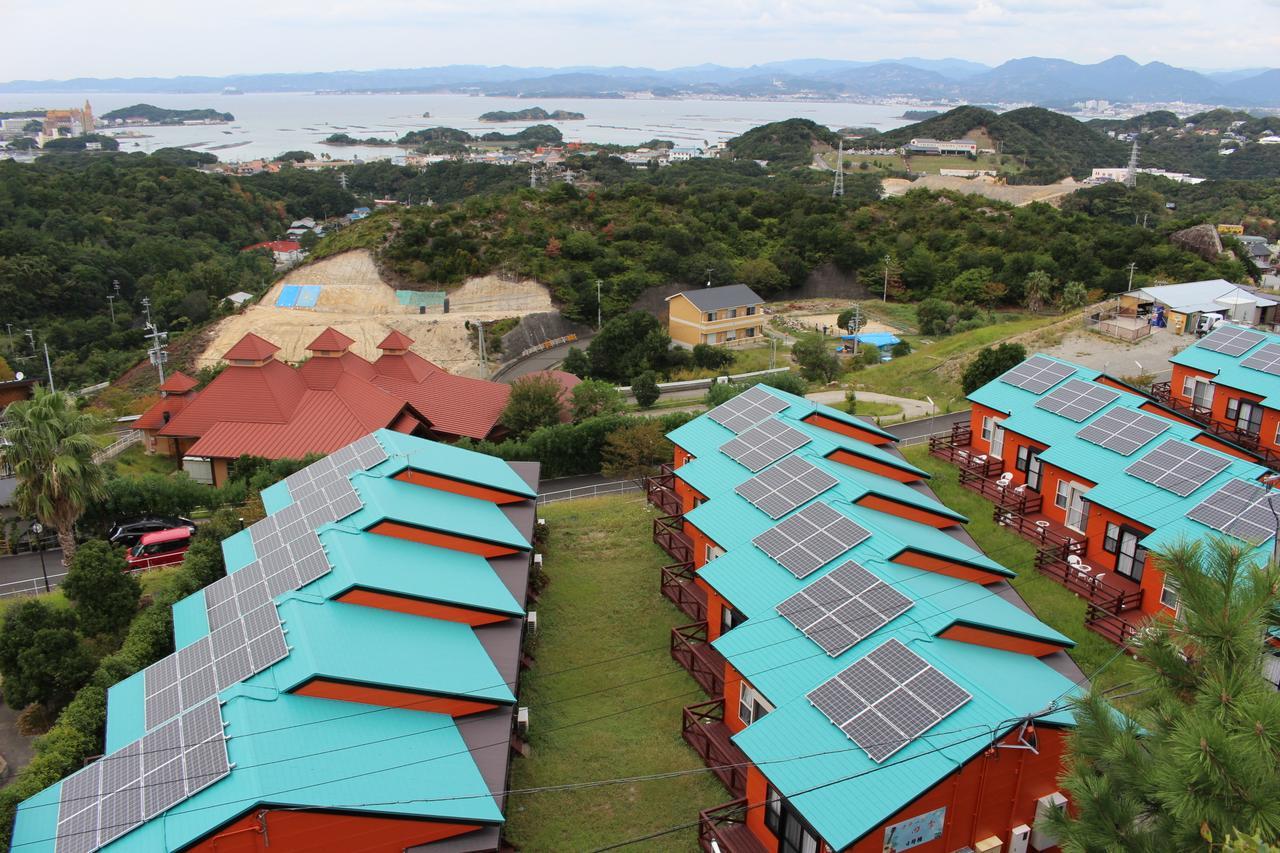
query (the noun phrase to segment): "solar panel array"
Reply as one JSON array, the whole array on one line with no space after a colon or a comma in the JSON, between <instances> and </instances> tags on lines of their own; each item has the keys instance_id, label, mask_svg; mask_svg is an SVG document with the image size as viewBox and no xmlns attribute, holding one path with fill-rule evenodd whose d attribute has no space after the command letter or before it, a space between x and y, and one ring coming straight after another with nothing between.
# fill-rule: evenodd
<instances>
[{"instance_id":1,"label":"solar panel array","mask_svg":"<svg viewBox=\"0 0 1280 853\"><path fill-rule=\"evenodd\" d=\"M972 696L894 638L875 649L846 669L808 694L809 700L877 763L882 762L967 702Z\"/></svg>"},{"instance_id":2,"label":"solar panel array","mask_svg":"<svg viewBox=\"0 0 1280 853\"><path fill-rule=\"evenodd\" d=\"M736 492L772 518L777 519L837 484L838 479L802 458L791 456L736 487Z\"/></svg>"},{"instance_id":3,"label":"solar panel array","mask_svg":"<svg viewBox=\"0 0 1280 853\"><path fill-rule=\"evenodd\" d=\"M870 534L846 516L824 503L818 502L809 505L791 517L767 530L752 540L755 545L798 578L807 576L867 538Z\"/></svg>"},{"instance_id":4,"label":"solar panel array","mask_svg":"<svg viewBox=\"0 0 1280 853\"><path fill-rule=\"evenodd\" d=\"M736 433L740 433L769 416L787 408L789 404L785 401L754 385L732 399L710 411L707 416Z\"/></svg>"},{"instance_id":5,"label":"solar panel array","mask_svg":"<svg viewBox=\"0 0 1280 853\"><path fill-rule=\"evenodd\" d=\"M1249 329L1224 325L1219 327L1198 342L1196 346L1236 358L1265 339L1265 335Z\"/></svg>"},{"instance_id":6,"label":"solar panel array","mask_svg":"<svg viewBox=\"0 0 1280 853\"><path fill-rule=\"evenodd\" d=\"M1175 439L1168 439L1126 468L1128 473L1167 491L1185 497L1226 468L1230 460L1223 456Z\"/></svg>"},{"instance_id":7,"label":"solar panel array","mask_svg":"<svg viewBox=\"0 0 1280 853\"><path fill-rule=\"evenodd\" d=\"M215 630L249 614L284 592L300 588L329 572L331 568L315 530L324 524L337 521L361 509L363 504L349 479L350 474L368 469L389 457L372 434L285 478L293 503L248 527L257 560L206 587L205 600L211 630Z\"/></svg>"},{"instance_id":8,"label":"solar panel array","mask_svg":"<svg viewBox=\"0 0 1280 853\"><path fill-rule=\"evenodd\" d=\"M1071 379L1036 402L1036 407L1061 415L1077 422L1081 422L1109 403L1119 398L1119 393L1102 385L1077 379Z\"/></svg>"},{"instance_id":9,"label":"solar panel array","mask_svg":"<svg viewBox=\"0 0 1280 853\"><path fill-rule=\"evenodd\" d=\"M1263 486L1243 480L1236 479L1228 482L1190 511L1187 517L1246 542L1263 543L1277 533L1277 515L1280 511L1280 495L1273 495Z\"/></svg>"},{"instance_id":10,"label":"solar panel array","mask_svg":"<svg viewBox=\"0 0 1280 853\"><path fill-rule=\"evenodd\" d=\"M1126 408L1114 408L1076 433L1077 437L1122 454L1128 456L1169 428L1170 423L1164 419Z\"/></svg>"},{"instance_id":11,"label":"solar panel array","mask_svg":"<svg viewBox=\"0 0 1280 853\"><path fill-rule=\"evenodd\" d=\"M219 703L211 699L116 752L106 756L65 779L62 783L55 843L55 853L92 853L229 774L230 770Z\"/></svg>"},{"instance_id":12,"label":"solar panel array","mask_svg":"<svg viewBox=\"0 0 1280 853\"><path fill-rule=\"evenodd\" d=\"M914 602L852 560L848 561L778 605L777 612L789 621L833 657L839 655L911 607Z\"/></svg>"},{"instance_id":13,"label":"solar panel array","mask_svg":"<svg viewBox=\"0 0 1280 853\"><path fill-rule=\"evenodd\" d=\"M268 603L242 618L237 619L144 669L144 711L146 729L152 729L186 709L198 704L287 656L288 650L275 603Z\"/></svg>"},{"instance_id":14,"label":"solar panel array","mask_svg":"<svg viewBox=\"0 0 1280 853\"><path fill-rule=\"evenodd\" d=\"M1250 355L1241 362L1243 366L1273 375L1280 375L1280 344L1268 343Z\"/></svg>"},{"instance_id":15,"label":"solar panel array","mask_svg":"<svg viewBox=\"0 0 1280 853\"><path fill-rule=\"evenodd\" d=\"M777 419L769 418L746 430L719 447L720 451L755 473L771 463L811 441L809 436Z\"/></svg>"},{"instance_id":16,"label":"solar panel array","mask_svg":"<svg viewBox=\"0 0 1280 853\"><path fill-rule=\"evenodd\" d=\"M999 379L1008 384L1039 395L1063 379L1075 372L1075 368L1042 356L1037 355L1030 358L1000 376Z\"/></svg>"}]
</instances>

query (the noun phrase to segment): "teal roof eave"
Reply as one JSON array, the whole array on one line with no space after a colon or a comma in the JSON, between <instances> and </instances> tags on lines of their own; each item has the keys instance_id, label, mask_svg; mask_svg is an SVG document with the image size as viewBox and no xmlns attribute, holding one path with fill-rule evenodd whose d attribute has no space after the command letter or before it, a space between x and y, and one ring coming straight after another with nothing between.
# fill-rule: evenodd
<instances>
[{"instance_id":1,"label":"teal roof eave","mask_svg":"<svg viewBox=\"0 0 1280 853\"><path fill-rule=\"evenodd\" d=\"M365 504L361 509L337 523L343 526L366 530L383 521L396 522L441 533L452 534L521 551L531 551L530 545L497 505L484 500L432 489L388 478L357 473L351 479Z\"/></svg>"},{"instance_id":2,"label":"teal roof eave","mask_svg":"<svg viewBox=\"0 0 1280 853\"><path fill-rule=\"evenodd\" d=\"M243 529L224 539L221 545L225 564L228 572L237 571L255 560L256 556L253 546L251 533L247 529Z\"/></svg>"},{"instance_id":3,"label":"teal roof eave","mask_svg":"<svg viewBox=\"0 0 1280 853\"><path fill-rule=\"evenodd\" d=\"M284 480L279 480L260 492L265 511L269 515L278 512L291 504L293 500L287 485Z\"/></svg>"},{"instance_id":4,"label":"teal roof eave","mask_svg":"<svg viewBox=\"0 0 1280 853\"><path fill-rule=\"evenodd\" d=\"M391 457L390 463L403 462L392 466L401 470L405 467L462 482L490 488L526 498L536 498L537 492L502 459L451 445L405 435L392 430L382 429L374 434Z\"/></svg>"},{"instance_id":5,"label":"teal roof eave","mask_svg":"<svg viewBox=\"0 0 1280 853\"><path fill-rule=\"evenodd\" d=\"M145 732L145 683L143 671L139 671L110 687L107 693L107 714L104 749L105 753L111 753L142 737Z\"/></svg>"},{"instance_id":6,"label":"teal roof eave","mask_svg":"<svg viewBox=\"0 0 1280 853\"><path fill-rule=\"evenodd\" d=\"M175 648L181 649L209 634L210 630L204 592L203 589L175 603L172 607Z\"/></svg>"}]
</instances>

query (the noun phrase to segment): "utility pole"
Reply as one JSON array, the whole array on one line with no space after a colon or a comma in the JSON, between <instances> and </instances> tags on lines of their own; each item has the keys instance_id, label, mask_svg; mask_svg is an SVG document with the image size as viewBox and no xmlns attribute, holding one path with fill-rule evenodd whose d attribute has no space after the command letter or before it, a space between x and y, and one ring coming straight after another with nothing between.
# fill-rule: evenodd
<instances>
[{"instance_id":1,"label":"utility pole","mask_svg":"<svg viewBox=\"0 0 1280 853\"><path fill-rule=\"evenodd\" d=\"M483 365L487 365L485 348L484 325L484 321L477 320L476 323L478 334L478 347L480 359Z\"/></svg>"},{"instance_id":2,"label":"utility pole","mask_svg":"<svg viewBox=\"0 0 1280 853\"><path fill-rule=\"evenodd\" d=\"M892 258L887 253L884 257L884 282L882 296L882 302L887 302L887 292L889 277L889 269Z\"/></svg>"},{"instance_id":3,"label":"utility pole","mask_svg":"<svg viewBox=\"0 0 1280 853\"><path fill-rule=\"evenodd\" d=\"M153 364L157 367L160 383L163 384L165 380L163 364L167 359L167 353L164 348L164 341L167 337L167 333L161 332L149 319L145 327L150 331L145 337L152 342L148 350L149 357Z\"/></svg>"},{"instance_id":4,"label":"utility pole","mask_svg":"<svg viewBox=\"0 0 1280 853\"><path fill-rule=\"evenodd\" d=\"M12 324L7 322L6 321L6 325L8 342L11 351L13 346L12 331Z\"/></svg>"},{"instance_id":5,"label":"utility pole","mask_svg":"<svg viewBox=\"0 0 1280 853\"><path fill-rule=\"evenodd\" d=\"M1136 262L1131 262L1127 267L1129 271L1128 282L1128 290L1132 292L1133 286L1133 279L1136 266Z\"/></svg>"},{"instance_id":6,"label":"utility pole","mask_svg":"<svg viewBox=\"0 0 1280 853\"><path fill-rule=\"evenodd\" d=\"M778 339L774 337L770 336L769 340L771 345L770 366L771 371L776 367L776 350Z\"/></svg>"},{"instance_id":7,"label":"utility pole","mask_svg":"<svg viewBox=\"0 0 1280 853\"><path fill-rule=\"evenodd\" d=\"M1139 158L1139 134L1135 134L1125 180L1125 185L1131 189L1136 187L1137 173Z\"/></svg>"},{"instance_id":8,"label":"utility pole","mask_svg":"<svg viewBox=\"0 0 1280 853\"><path fill-rule=\"evenodd\" d=\"M596 279L597 297L597 331L599 331L601 327L602 317L602 311L601 294L602 282L600 279Z\"/></svg>"},{"instance_id":9,"label":"utility pole","mask_svg":"<svg viewBox=\"0 0 1280 853\"><path fill-rule=\"evenodd\" d=\"M150 301L149 297L145 297L140 301L144 309L145 317L145 325L149 327L153 324L151 322L150 305Z\"/></svg>"},{"instance_id":10,"label":"utility pole","mask_svg":"<svg viewBox=\"0 0 1280 853\"><path fill-rule=\"evenodd\" d=\"M118 280L113 280L113 285L114 293L107 296L109 303L111 319L113 327L115 323L114 306L114 300L120 297L120 286Z\"/></svg>"},{"instance_id":11,"label":"utility pole","mask_svg":"<svg viewBox=\"0 0 1280 853\"><path fill-rule=\"evenodd\" d=\"M43 344L44 356L50 392L56 391L54 384L52 373L50 360L47 343Z\"/></svg>"},{"instance_id":12,"label":"utility pole","mask_svg":"<svg viewBox=\"0 0 1280 853\"><path fill-rule=\"evenodd\" d=\"M530 188L536 188L537 186L536 166L531 163L530 170Z\"/></svg>"},{"instance_id":13,"label":"utility pole","mask_svg":"<svg viewBox=\"0 0 1280 853\"><path fill-rule=\"evenodd\" d=\"M849 322L848 329L849 333L854 336L852 354L856 357L859 352L859 342L857 337L858 331L863 327L863 321L861 313L860 304L856 303L852 306L852 315Z\"/></svg>"},{"instance_id":14,"label":"utility pole","mask_svg":"<svg viewBox=\"0 0 1280 853\"><path fill-rule=\"evenodd\" d=\"M836 170L833 186L832 197L837 198L844 196L843 150L843 137L841 137L839 143Z\"/></svg>"}]
</instances>

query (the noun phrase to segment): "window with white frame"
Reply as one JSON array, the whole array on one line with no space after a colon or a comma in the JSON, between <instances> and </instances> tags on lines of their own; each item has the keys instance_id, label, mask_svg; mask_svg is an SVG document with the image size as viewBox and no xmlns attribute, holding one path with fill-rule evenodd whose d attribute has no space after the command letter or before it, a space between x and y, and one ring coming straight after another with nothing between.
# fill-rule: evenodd
<instances>
[{"instance_id":1,"label":"window with white frame","mask_svg":"<svg viewBox=\"0 0 1280 853\"><path fill-rule=\"evenodd\" d=\"M744 679L740 683L739 706L739 717L744 725L750 725L774 709L773 706L756 690Z\"/></svg>"},{"instance_id":2,"label":"window with white frame","mask_svg":"<svg viewBox=\"0 0 1280 853\"><path fill-rule=\"evenodd\" d=\"M1166 607L1177 611L1179 603L1178 588L1176 581L1166 575L1163 582L1160 597L1161 604Z\"/></svg>"},{"instance_id":3,"label":"window with white frame","mask_svg":"<svg viewBox=\"0 0 1280 853\"><path fill-rule=\"evenodd\" d=\"M706 563L709 563L724 553L723 549L707 542L704 553Z\"/></svg>"},{"instance_id":4,"label":"window with white frame","mask_svg":"<svg viewBox=\"0 0 1280 853\"><path fill-rule=\"evenodd\" d=\"M988 416L983 416L981 424L981 436L984 441L990 442L993 433L993 429L995 422L995 418Z\"/></svg>"},{"instance_id":5,"label":"window with white frame","mask_svg":"<svg viewBox=\"0 0 1280 853\"><path fill-rule=\"evenodd\" d=\"M1071 482L1064 480L1058 480L1054 501L1056 507L1064 510L1068 508L1070 500Z\"/></svg>"}]
</instances>

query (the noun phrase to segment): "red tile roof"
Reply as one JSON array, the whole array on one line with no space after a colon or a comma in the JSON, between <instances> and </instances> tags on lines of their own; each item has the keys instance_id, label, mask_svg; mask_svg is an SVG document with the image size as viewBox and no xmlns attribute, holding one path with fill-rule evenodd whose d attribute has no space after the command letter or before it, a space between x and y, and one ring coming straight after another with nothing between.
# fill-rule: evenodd
<instances>
[{"instance_id":1,"label":"red tile roof","mask_svg":"<svg viewBox=\"0 0 1280 853\"><path fill-rule=\"evenodd\" d=\"M281 348L280 347L252 333L247 333L243 338L224 354L224 358L229 361L260 361L270 357Z\"/></svg>"},{"instance_id":2,"label":"red tile roof","mask_svg":"<svg viewBox=\"0 0 1280 853\"><path fill-rule=\"evenodd\" d=\"M393 329L377 347L380 350L407 350L414 343L413 339L401 332Z\"/></svg>"},{"instance_id":3,"label":"red tile roof","mask_svg":"<svg viewBox=\"0 0 1280 853\"><path fill-rule=\"evenodd\" d=\"M461 436L479 439L487 437L496 427L510 395L510 386L484 380L452 375L443 371L436 371L428 376L425 381L415 383L385 375L374 377L374 383L391 393L404 399L426 418L434 431L445 436Z\"/></svg>"},{"instance_id":4,"label":"red tile roof","mask_svg":"<svg viewBox=\"0 0 1280 853\"><path fill-rule=\"evenodd\" d=\"M385 353L373 362L373 367L378 375L413 382L421 382L434 373L446 371L413 352L409 351L402 354L391 354Z\"/></svg>"},{"instance_id":5,"label":"red tile roof","mask_svg":"<svg viewBox=\"0 0 1280 853\"><path fill-rule=\"evenodd\" d=\"M344 351L354 343L353 339L331 327L327 327L306 347L310 351Z\"/></svg>"},{"instance_id":6,"label":"red tile roof","mask_svg":"<svg viewBox=\"0 0 1280 853\"><path fill-rule=\"evenodd\" d=\"M374 367L359 355L348 351L337 357L314 357L309 359L298 368L308 388L314 389L333 388L340 375L351 374L366 380L372 379L376 374Z\"/></svg>"},{"instance_id":7,"label":"red tile roof","mask_svg":"<svg viewBox=\"0 0 1280 853\"><path fill-rule=\"evenodd\" d=\"M159 387L159 391L171 394L183 394L195 388L198 384L196 380L180 372L172 372Z\"/></svg>"},{"instance_id":8,"label":"red tile roof","mask_svg":"<svg viewBox=\"0 0 1280 853\"><path fill-rule=\"evenodd\" d=\"M262 248L266 248L274 252L295 252L301 250L301 244L296 241L280 240L276 241L260 242L243 248L242 251L249 251Z\"/></svg>"},{"instance_id":9,"label":"red tile roof","mask_svg":"<svg viewBox=\"0 0 1280 853\"><path fill-rule=\"evenodd\" d=\"M163 397L146 410L132 425L132 429L145 430L157 430L161 428L193 401L193 398L180 395L172 395L167 397Z\"/></svg>"},{"instance_id":10,"label":"red tile roof","mask_svg":"<svg viewBox=\"0 0 1280 853\"><path fill-rule=\"evenodd\" d=\"M216 424L225 421L242 421L248 423L286 423L291 420L298 402L307 389L302 375L289 365L272 359L262 366L229 366L214 380L176 417L162 431L163 435L201 437Z\"/></svg>"}]
</instances>

